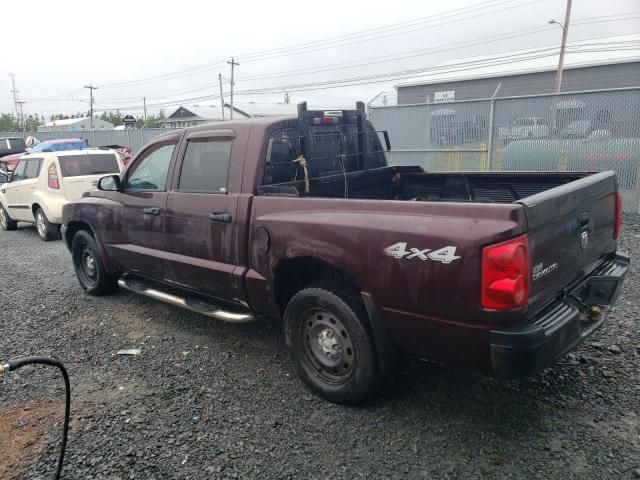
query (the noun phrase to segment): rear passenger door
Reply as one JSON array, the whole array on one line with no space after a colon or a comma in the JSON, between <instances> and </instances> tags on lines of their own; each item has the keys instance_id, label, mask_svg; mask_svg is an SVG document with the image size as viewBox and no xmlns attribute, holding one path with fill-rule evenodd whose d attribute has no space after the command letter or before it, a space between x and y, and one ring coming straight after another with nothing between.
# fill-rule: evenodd
<instances>
[{"instance_id":1,"label":"rear passenger door","mask_svg":"<svg viewBox=\"0 0 640 480\"><path fill-rule=\"evenodd\" d=\"M182 162L177 162L173 189L169 195L166 211L166 236L167 262L171 281L183 287L195 290L208 295L227 300L234 300L233 275L238 247L236 211L240 192L230 192L228 186L229 168L235 133L230 130L191 133L185 140L181 149Z\"/></svg>"}]
</instances>

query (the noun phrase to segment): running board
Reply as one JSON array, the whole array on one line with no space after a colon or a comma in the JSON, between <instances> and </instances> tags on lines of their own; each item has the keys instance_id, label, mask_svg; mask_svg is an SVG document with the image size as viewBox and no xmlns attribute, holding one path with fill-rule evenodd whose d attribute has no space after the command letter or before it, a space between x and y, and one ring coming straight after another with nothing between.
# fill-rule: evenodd
<instances>
[{"instance_id":1,"label":"running board","mask_svg":"<svg viewBox=\"0 0 640 480\"><path fill-rule=\"evenodd\" d=\"M172 293L158 289L164 287L163 285L128 275L125 275L118 280L118 286L129 291L136 293L202 314L203 315L232 323L248 323L256 320L255 316L249 312L235 312L221 309L219 306L206 299L185 292L181 292L177 289L169 287L165 288Z\"/></svg>"}]
</instances>

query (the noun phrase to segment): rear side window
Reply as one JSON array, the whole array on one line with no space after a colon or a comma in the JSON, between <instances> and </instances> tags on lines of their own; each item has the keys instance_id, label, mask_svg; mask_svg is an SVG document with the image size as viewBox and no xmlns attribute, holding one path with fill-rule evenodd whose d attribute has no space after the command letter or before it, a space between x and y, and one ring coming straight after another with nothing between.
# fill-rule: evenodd
<instances>
[{"instance_id":1,"label":"rear side window","mask_svg":"<svg viewBox=\"0 0 640 480\"><path fill-rule=\"evenodd\" d=\"M188 141L180 175L178 190L183 191L215 193L227 193L227 182L232 140L228 139L197 139Z\"/></svg>"},{"instance_id":2,"label":"rear side window","mask_svg":"<svg viewBox=\"0 0 640 480\"><path fill-rule=\"evenodd\" d=\"M101 154L67 155L58 157L62 176L67 177L116 173L120 172L115 154L106 154Z\"/></svg>"},{"instance_id":3,"label":"rear side window","mask_svg":"<svg viewBox=\"0 0 640 480\"><path fill-rule=\"evenodd\" d=\"M26 166L25 173L25 179L37 178L39 174L41 165L42 163L42 159L29 159Z\"/></svg>"}]
</instances>

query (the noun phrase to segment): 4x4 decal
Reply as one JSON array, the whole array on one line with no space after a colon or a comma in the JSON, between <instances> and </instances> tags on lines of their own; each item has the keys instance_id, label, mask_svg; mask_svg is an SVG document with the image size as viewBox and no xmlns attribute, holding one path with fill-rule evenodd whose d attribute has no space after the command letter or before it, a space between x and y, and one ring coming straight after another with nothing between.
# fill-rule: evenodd
<instances>
[{"instance_id":1,"label":"4x4 decal","mask_svg":"<svg viewBox=\"0 0 640 480\"><path fill-rule=\"evenodd\" d=\"M423 261L430 260L448 264L462 257L455 255L457 247L453 246L448 246L435 250L428 249L410 248L407 250L407 242L399 242L384 249L383 252L387 255L399 259L412 259L417 258Z\"/></svg>"}]
</instances>

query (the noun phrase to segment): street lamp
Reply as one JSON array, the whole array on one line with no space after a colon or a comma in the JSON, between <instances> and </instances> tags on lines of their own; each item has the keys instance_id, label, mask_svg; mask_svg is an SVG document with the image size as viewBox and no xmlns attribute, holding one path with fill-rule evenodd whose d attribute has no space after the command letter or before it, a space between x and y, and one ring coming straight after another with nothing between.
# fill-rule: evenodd
<instances>
[{"instance_id":1,"label":"street lamp","mask_svg":"<svg viewBox=\"0 0 640 480\"><path fill-rule=\"evenodd\" d=\"M556 19L552 19L547 22L550 24L555 24L559 26L563 31L564 33L565 26L561 23L555 20Z\"/></svg>"}]
</instances>

